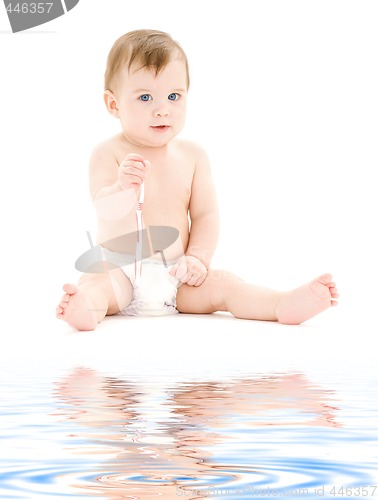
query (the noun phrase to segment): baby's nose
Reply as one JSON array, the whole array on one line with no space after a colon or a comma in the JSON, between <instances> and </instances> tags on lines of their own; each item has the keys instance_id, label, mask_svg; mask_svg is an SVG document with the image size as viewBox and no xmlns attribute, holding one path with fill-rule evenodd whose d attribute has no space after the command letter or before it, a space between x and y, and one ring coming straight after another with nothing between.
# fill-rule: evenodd
<instances>
[{"instance_id":1,"label":"baby's nose","mask_svg":"<svg viewBox=\"0 0 378 500\"><path fill-rule=\"evenodd\" d=\"M169 110L164 106L158 106L160 107L156 108L154 113L155 117L165 117L169 115Z\"/></svg>"}]
</instances>

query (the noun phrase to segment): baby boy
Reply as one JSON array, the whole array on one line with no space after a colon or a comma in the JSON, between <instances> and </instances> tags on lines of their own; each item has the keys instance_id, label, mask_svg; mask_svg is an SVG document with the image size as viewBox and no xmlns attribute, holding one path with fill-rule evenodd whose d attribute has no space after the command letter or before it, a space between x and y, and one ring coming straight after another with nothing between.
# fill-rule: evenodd
<instances>
[{"instance_id":1,"label":"baby boy","mask_svg":"<svg viewBox=\"0 0 378 500\"><path fill-rule=\"evenodd\" d=\"M227 311L237 318L276 321L286 324L299 324L336 304L337 290L330 274L324 274L311 282L289 292L282 292L249 284L229 272L211 269L211 262L217 241L219 224L216 196L209 162L205 151L197 145L177 137L184 126L189 82L188 60L181 46L166 33L152 30L138 30L126 34L117 40L109 53L105 78L105 102L108 112L120 121L121 133L101 143L94 151L90 161L89 177L90 189L98 220L98 242L105 253L102 272L84 272L77 285L64 284L64 294L57 308L57 317L64 320L78 330L93 330L106 316L115 314L132 315L191 313L207 314L219 311ZM144 241L157 228L162 235L167 228L174 228L178 237L158 251L151 242L153 250L143 259L114 266L115 257L127 253L120 242L125 242L124 235L142 235L137 212L142 213Z\"/></svg>"}]
</instances>

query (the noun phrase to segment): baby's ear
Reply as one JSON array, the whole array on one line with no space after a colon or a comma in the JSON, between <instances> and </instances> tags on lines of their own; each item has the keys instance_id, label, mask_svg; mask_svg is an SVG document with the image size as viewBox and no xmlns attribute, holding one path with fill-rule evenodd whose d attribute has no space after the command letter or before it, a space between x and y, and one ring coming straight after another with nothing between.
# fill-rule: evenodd
<instances>
[{"instance_id":1,"label":"baby's ear","mask_svg":"<svg viewBox=\"0 0 378 500\"><path fill-rule=\"evenodd\" d=\"M118 103L115 96L114 95L110 90L105 90L104 95L104 99L107 109L112 116L119 117L119 112Z\"/></svg>"}]
</instances>

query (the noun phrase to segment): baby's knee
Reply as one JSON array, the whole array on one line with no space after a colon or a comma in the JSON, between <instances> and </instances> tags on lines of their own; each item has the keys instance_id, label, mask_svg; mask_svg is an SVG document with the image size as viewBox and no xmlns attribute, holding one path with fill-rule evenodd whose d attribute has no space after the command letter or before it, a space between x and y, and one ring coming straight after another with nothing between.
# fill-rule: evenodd
<instances>
[{"instance_id":1,"label":"baby's knee","mask_svg":"<svg viewBox=\"0 0 378 500\"><path fill-rule=\"evenodd\" d=\"M233 293L234 286L243 281L234 274L228 271L220 270L209 270L207 278L209 288L210 292L210 299L214 310L220 311L224 311L228 310L228 305L230 294L234 294Z\"/></svg>"}]
</instances>

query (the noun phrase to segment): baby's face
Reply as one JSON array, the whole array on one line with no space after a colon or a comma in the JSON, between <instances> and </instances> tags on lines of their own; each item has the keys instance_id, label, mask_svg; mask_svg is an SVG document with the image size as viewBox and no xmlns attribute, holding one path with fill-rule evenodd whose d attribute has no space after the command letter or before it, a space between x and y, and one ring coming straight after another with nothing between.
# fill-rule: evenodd
<instances>
[{"instance_id":1,"label":"baby's face","mask_svg":"<svg viewBox=\"0 0 378 500\"><path fill-rule=\"evenodd\" d=\"M182 60L176 59L169 62L165 68L157 75L154 70L138 69L124 70L120 78L116 98L118 103L119 115L125 137L133 144L140 146L157 147L164 146L180 132L184 125L186 112L187 80L186 65Z\"/></svg>"}]
</instances>

